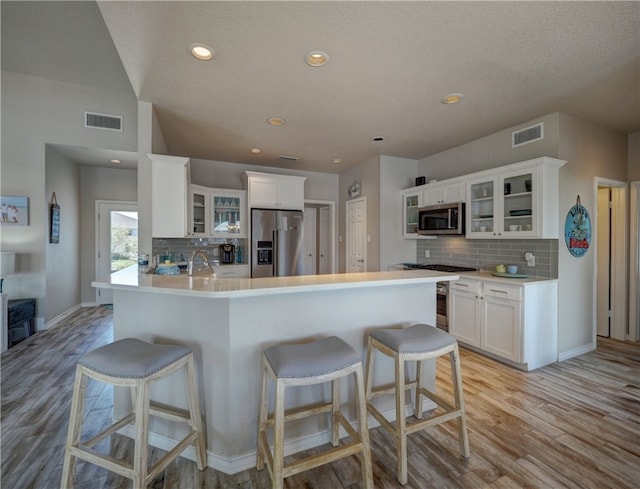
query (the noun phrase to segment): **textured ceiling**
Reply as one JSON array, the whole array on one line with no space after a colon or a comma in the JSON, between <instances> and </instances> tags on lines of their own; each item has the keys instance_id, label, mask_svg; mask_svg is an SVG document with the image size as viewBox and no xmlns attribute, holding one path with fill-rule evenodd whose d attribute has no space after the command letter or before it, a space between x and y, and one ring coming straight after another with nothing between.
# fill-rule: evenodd
<instances>
[{"instance_id":1,"label":"textured ceiling","mask_svg":"<svg viewBox=\"0 0 640 489\"><path fill-rule=\"evenodd\" d=\"M270 2L101 1L97 3L49 2L44 10L32 7L27 30L43 22L44 33L35 34L34 45L44 49L37 68L16 55L5 60L5 6L3 1L3 67L36 74L39 68L51 77L84 84L111 84L111 89L133 90L139 99L153 103L171 155L337 173L380 154L419 159L551 112L564 111L593 120L622 133L640 131L640 2ZM199 62L188 54L188 45L201 41L216 50L215 60ZM330 54L327 66L312 69L303 62L305 53L318 49ZM460 104L447 106L439 101L451 91L466 94ZM266 118L275 115L285 118L286 124L278 128L267 125ZM279 154L300 157L297 163L279 161ZM256 156L248 151L255 146L264 151ZM339 166L331 162L335 157L344 160ZM376 136L385 137L381 143L370 140Z\"/></svg>"}]
</instances>

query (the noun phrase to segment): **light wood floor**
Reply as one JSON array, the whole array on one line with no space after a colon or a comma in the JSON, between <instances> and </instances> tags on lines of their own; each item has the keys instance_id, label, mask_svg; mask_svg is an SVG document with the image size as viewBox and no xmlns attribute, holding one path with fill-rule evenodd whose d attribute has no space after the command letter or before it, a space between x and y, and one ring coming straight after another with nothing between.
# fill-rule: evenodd
<instances>
[{"instance_id":1,"label":"light wood floor","mask_svg":"<svg viewBox=\"0 0 640 489\"><path fill-rule=\"evenodd\" d=\"M521 372L466 350L462 349L463 376L472 454L468 461L458 457L455 424L450 423L410 436L409 448L409 489L444 488L538 488L545 489L568 488L640 488L640 344L600 339L597 351L529 373ZM78 358L87 351L112 341L111 311L104 308L87 308L74 313L63 324L34 336L1 355L2 402L1 423L2 489L53 489L59 487L75 365ZM248 470L236 475L225 475L210 469L200 473L193 462L180 458L148 487L155 489L270 489L267 471ZM288 478L286 488L353 489L360 488L358 459L352 458ZM390 437L380 428L371 430L376 489L401 487L395 480L395 453ZM112 406L112 389L92 382L88 387L87 425L93 434L110 421ZM77 488L85 489L130 488L131 482L88 464L79 463ZM117 435L102 446L117 457L130 455L131 441ZM443 389L448 386L448 363L439 362L438 386ZM161 452L154 450L151 457L157 458Z\"/></svg>"}]
</instances>

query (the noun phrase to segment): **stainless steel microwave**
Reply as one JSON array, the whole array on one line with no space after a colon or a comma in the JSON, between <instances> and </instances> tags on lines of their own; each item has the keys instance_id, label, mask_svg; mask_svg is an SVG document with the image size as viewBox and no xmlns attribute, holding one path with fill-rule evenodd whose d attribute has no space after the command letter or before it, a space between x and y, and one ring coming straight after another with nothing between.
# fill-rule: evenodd
<instances>
[{"instance_id":1,"label":"stainless steel microwave","mask_svg":"<svg viewBox=\"0 0 640 489\"><path fill-rule=\"evenodd\" d=\"M423 207L418 209L418 233L421 235L464 235L464 203L461 202Z\"/></svg>"}]
</instances>

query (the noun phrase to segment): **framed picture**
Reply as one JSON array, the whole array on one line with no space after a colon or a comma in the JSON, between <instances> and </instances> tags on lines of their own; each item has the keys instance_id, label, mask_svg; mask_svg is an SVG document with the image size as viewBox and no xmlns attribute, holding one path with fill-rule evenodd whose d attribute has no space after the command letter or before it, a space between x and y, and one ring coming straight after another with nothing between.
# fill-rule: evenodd
<instances>
[{"instance_id":1,"label":"framed picture","mask_svg":"<svg viewBox=\"0 0 640 489\"><path fill-rule=\"evenodd\" d=\"M20 225L29 226L29 198L25 196L0 196L0 208L1 206L0 223L3 225Z\"/></svg>"},{"instance_id":2,"label":"framed picture","mask_svg":"<svg viewBox=\"0 0 640 489\"><path fill-rule=\"evenodd\" d=\"M52 195L50 222L51 227L50 234L50 243L56 244L59 243L60 235L60 207L57 203L55 192Z\"/></svg>"}]
</instances>

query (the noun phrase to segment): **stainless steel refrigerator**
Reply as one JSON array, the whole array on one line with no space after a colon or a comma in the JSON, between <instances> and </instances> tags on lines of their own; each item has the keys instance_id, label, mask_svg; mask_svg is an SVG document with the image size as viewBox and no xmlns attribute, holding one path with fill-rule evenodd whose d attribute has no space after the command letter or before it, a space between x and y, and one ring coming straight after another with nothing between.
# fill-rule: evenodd
<instances>
[{"instance_id":1,"label":"stainless steel refrigerator","mask_svg":"<svg viewBox=\"0 0 640 489\"><path fill-rule=\"evenodd\" d=\"M266 209L252 209L251 214L251 278L302 275L303 263L303 211L272 210Z\"/></svg>"}]
</instances>

